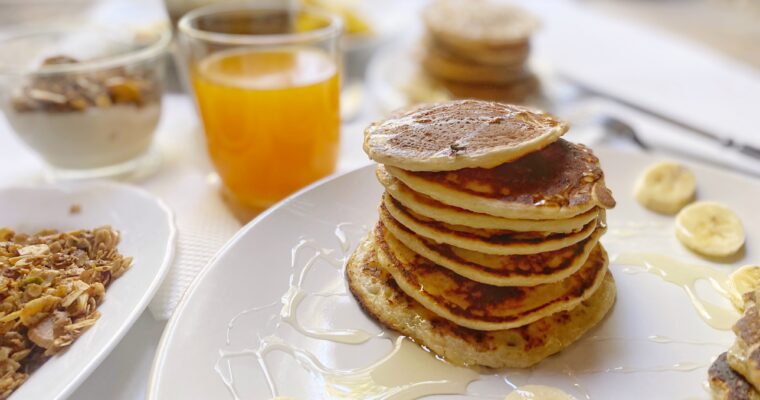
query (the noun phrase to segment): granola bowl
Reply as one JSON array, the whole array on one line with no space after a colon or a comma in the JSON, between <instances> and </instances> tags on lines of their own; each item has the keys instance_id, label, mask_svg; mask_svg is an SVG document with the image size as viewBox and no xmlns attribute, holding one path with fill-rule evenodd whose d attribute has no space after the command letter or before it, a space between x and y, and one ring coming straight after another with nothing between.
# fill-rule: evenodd
<instances>
[{"instance_id":1,"label":"granola bowl","mask_svg":"<svg viewBox=\"0 0 760 400\"><path fill-rule=\"evenodd\" d=\"M15 400L66 399L110 353L143 312L172 265L176 232L172 212L160 199L137 187L108 181L88 182L61 182L39 186L0 187L0 243L0 263L3 267L0 333L0 370L4 371L0 385L0 399L9 397Z\"/></svg>"},{"instance_id":2,"label":"granola bowl","mask_svg":"<svg viewBox=\"0 0 760 400\"><path fill-rule=\"evenodd\" d=\"M131 33L127 31L85 26L16 31L0 37L0 107L17 136L48 163L55 178L84 178L122 175L145 164L161 114L161 96L164 80L164 57L170 38L170 31Z\"/></svg>"}]
</instances>

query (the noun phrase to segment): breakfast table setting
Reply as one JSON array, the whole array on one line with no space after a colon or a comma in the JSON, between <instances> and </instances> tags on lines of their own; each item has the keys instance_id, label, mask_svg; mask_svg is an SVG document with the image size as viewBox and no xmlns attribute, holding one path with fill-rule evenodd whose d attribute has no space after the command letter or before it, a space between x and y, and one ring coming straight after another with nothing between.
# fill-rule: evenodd
<instances>
[{"instance_id":1,"label":"breakfast table setting","mask_svg":"<svg viewBox=\"0 0 760 400\"><path fill-rule=\"evenodd\" d=\"M530 35L530 54L522 60L540 85L541 98L534 104L565 121L550 140L584 144L597 155L614 200L595 199L594 214L567 235L591 230L616 278L618 298L611 314L574 346L534 367L507 363L459 362L426 336L396 327L358 295L357 281L342 282L347 268L362 258L361 249L387 229L416 252L393 222L424 223L410 230L424 236L430 216L408 205L391 187L423 192L446 207L486 214L450 197L434 196L410 177L485 166L477 163L449 168L431 164L440 152L415 161L373 150L370 132L421 116L398 113L415 103L446 102L439 87L411 90L408 82L421 82L419 59L433 55L442 40L423 15L434 1L345 1L358 7L376 37L351 38L357 15L304 8L315 15L288 16L297 6L226 2L177 14L161 1L116 1L72 5L68 15L31 15L36 18L99 21L108 31L69 38L73 54L103 51L101 44L135 32L139 45L127 67L100 62L106 71L89 80L94 95L87 94L82 104L38 95L89 64L44 55L45 73L18 78L13 65L27 62L20 49L0 30L0 101L10 103L0 120L0 240L5 226L28 232L50 228L44 221L62 221L60 230L91 229L108 224L124 233L120 253L133 257L132 266L109 281L98 319L73 345L32 372L10 399L307 398L311 399L502 398L520 387L542 384L560 387L575 397L554 394L506 398L607 399L624 385L631 398L710 399L707 368L733 342L740 311L711 315L713 304L730 307L719 281L744 265L760 264L760 225L755 213L760 192L760 130L754 118L760 108L760 66L691 37L626 14L602 0L509 1L538 20ZM747 237L728 256L707 256L671 232L683 212L704 200L726 202L739 216ZM634 183L646 168L667 159L695 173L697 190L672 213L651 212ZM117 167L91 168L86 151L117 158L130 149L143 125L148 126L141 149L122 158ZM253 13L234 23L255 25L260 32L247 35L212 32L239 9ZM680 278L674 266L699 264L715 289ZM112 113L101 124L78 121L69 106ZM431 372L403 380L395 392L375 388L392 386L405 367ZM109 143L97 148L98 135L86 136L102 127L110 129ZM377 162L396 183L375 184ZM655 330L647 331L636 322L659 312ZM439 356L423 360L410 348L418 343ZM471 148L448 143L442 148L455 154ZM659 388L641 388L659 371ZM283 22L297 33L268 32ZM443 361L497 368L469 370ZM270 139L266 134L279 131L292 133L287 139ZM457 324L479 331L480 325L450 317ZM558 146L546 142L521 158ZM287 54L269 53L274 46L290 46ZM758 43L757 31L747 32L747 43ZM510 325L488 325L483 331L514 328ZM521 161L503 158L487 168ZM26 17L24 5L16 5L18 20ZM655 253L676 257L678 262L655 257ZM427 309L440 310L407 293ZM590 213L590 207L559 219ZM602 354L621 357L605 364ZM275 7L273 15L255 13ZM544 222L556 216L527 219ZM19 32L36 27L30 21Z\"/></svg>"}]
</instances>

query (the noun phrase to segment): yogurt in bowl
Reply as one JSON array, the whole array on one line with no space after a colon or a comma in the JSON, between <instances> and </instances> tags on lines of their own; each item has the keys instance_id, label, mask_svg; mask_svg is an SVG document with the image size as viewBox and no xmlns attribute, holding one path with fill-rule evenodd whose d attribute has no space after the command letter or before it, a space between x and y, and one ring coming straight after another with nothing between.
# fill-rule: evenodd
<instances>
[{"instance_id":1,"label":"yogurt in bowl","mask_svg":"<svg viewBox=\"0 0 760 400\"><path fill-rule=\"evenodd\" d=\"M9 51L20 55L11 63L6 61L0 62L1 107L10 125L20 138L51 166L55 175L69 177L100 177L124 174L137 167L148 152L161 114L161 95L164 77L164 53L169 40L170 32L138 37L91 28L37 32L22 32L0 40L0 59L9 60L1 55Z\"/></svg>"}]
</instances>

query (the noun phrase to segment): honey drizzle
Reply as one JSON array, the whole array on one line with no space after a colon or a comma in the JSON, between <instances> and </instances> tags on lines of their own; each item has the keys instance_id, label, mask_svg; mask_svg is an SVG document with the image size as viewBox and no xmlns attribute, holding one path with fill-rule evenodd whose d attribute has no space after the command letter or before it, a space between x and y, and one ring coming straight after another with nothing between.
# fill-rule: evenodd
<instances>
[{"instance_id":1,"label":"honey drizzle","mask_svg":"<svg viewBox=\"0 0 760 400\"><path fill-rule=\"evenodd\" d=\"M528 385L515 388L504 400L576 400L576 398L559 389L552 387L541 385Z\"/></svg>"},{"instance_id":2,"label":"honey drizzle","mask_svg":"<svg viewBox=\"0 0 760 400\"><path fill-rule=\"evenodd\" d=\"M640 367L618 366L608 368L596 369L576 370L574 374L583 375L602 373L621 373L628 374L635 373L658 372L676 371L681 372L688 372L709 366L709 362L699 363L701 362L684 361L671 364L661 365L650 367Z\"/></svg>"},{"instance_id":3,"label":"honey drizzle","mask_svg":"<svg viewBox=\"0 0 760 400\"><path fill-rule=\"evenodd\" d=\"M581 340L584 342L600 342L613 341L636 342L648 342L660 344L682 344L700 346L730 347L731 343L708 342L693 340L677 339L659 335L651 335L644 338L631 338L610 336L592 335Z\"/></svg>"},{"instance_id":4,"label":"honey drizzle","mask_svg":"<svg viewBox=\"0 0 760 400\"><path fill-rule=\"evenodd\" d=\"M333 232L340 245L342 257L336 257L334 250L322 248L312 239L302 239L291 251L291 265L292 271L288 291L282 296L281 301L244 310L231 319L227 326L226 343L230 345L230 334L238 319L249 314L266 311L275 311L277 306L282 305L279 313L274 312L268 319L274 331L284 322L303 335L312 338L346 344L362 344L372 339L393 340L393 350L379 361L366 367L348 370L340 370L327 367L313 354L307 350L289 344L275 334L258 338L257 348L235 351L219 350L219 358L214 368L232 397L237 400L240 396L236 389L230 360L241 357L255 357L269 388L270 398L278 398L278 390L265 359L268 354L275 352L287 353L301 366L321 380L327 396L336 399L353 399L402 400L437 394L465 394L469 383L478 379L479 374L471 369L453 365L424 349L403 336L389 335L383 332L376 335L357 329L316 329L302 326L296 316L298 307L307 296L347 296L347 290L333 290L325 292L309 293L301 289L306 277L319 259L341 271L347 258L350 245L344 228L352 224L339 224ZM305 249L311 249L315 252L298 271L298 256Z\"/></svg>"},{"instance_id":5,"label":"honey drizzle","mask_svg":"<svg viewBox=\"0 0 760 400\"><path fill-rule=\"evenodd\" d=\"M318 260L324 261L338 271L342 271L351 246L345 231L350 224L339 224L333 232L339 244L340 255L334 250L321 247L312 239L301 239L292 250L291 257L292 272L288 290L282 297L280 301L242 311L228 322L226 344L230 345L230 333L239 318L252 313L268 311L272 313L267 324L275 330L284 322L306 337L346 344L359 344L375 339L393 341L393 349L388 355L368 366L349 370L340 370L327 367L309 351L289 344L274 334L258 338L258 347L236 351L220 351L215 369L231 396L236 400L240 398L236 390L230 360L240 357L254 357L266 379L271 398L279 397L278 390L265 359L266 355L275 352L287 353L301 366L310 372L320 380L331 399L351 399L355 398L401 400L436 394L465 394L479 396L466 390L469 383L479 379L479 374L471 369L454 366L403 336L390 335L384 332L374 335L359 329L316 329L302 326L296 315L299 306L307 296L329 297L349 295L344 287L309 294L301 288L306 278ZM562 370L573 381L573 385L588 400L592 398L581 385L577 376L598 373L629 373L675 371L691 371L707 365L693 362L682 362L669 365L649 367L636 367L620 366L596 370ZM592 341L615 340L637 341L644 340L662 344L681 343L700 345L719 345L715 343L690 342L653 335L645 339L631 339L593 336L587 339ZM299 269L298 256L305 249L311 249L315 251ZM631 263L637 258L622 254L618 259L619 263ZM641 258L649 261L642 267L649 272L656 273L662 269L653 270L651 259ZM410 370L419 372L423 375L410 377ZM714 283L723 293L728 291L724 286ZM503 379L514 389L519 387L510 383L504 374ZM344 283L342 278L334 286Z\"/></svg>"},{"instance_id":6,"label":"honey drizzle","mask_svg":"<svg viewBox=\"0 0 760 400\"><path fill-rule=\"evenodd\" d=\"M700 280L707 280L718 293L729 300L734 296L729 274L708 266L687 264L663 255L651 253L623 253L618 255L614 262L618 264L637 267L635 268L624 268L623 271L630 274L645 272L658 276L665 281L681 287L686 293L699 316L710 326L719 330L730 330L733 325L739 317L738 313L732 308L722 307L700 297L696 290L696 282Z\"/></svg>"}]
</instances>

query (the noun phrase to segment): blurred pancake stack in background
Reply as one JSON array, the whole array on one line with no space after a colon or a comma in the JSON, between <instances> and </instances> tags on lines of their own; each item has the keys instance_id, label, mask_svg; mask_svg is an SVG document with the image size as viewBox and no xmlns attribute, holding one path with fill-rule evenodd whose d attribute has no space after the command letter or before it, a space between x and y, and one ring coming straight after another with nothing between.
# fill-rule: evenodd
<instances>
[{"instance_id":1,"label":"blurred pancake stack in background","mask_svg":"<svg viewBox=\"0 0 760 400\"><path fill-rule=\"evenodd\" d=\"M521 103L539 91L539 82L526 66L530 49L530 37L539 25L537 19L522 9L492 0L436 0L423 11L423 19L427 34L423 41L422 63L425 71L443 86L454 98L474 98L515 103Z\"/></svg>"},{"instance_id":2,"label":"blurred pancake stack in background","mask_svg":"<svg viewBox=\"0 0 760 400\"><path fill-rule=\"evenodd\" d=\"M607 271L608 259L599 239L606 230L605 210L615 205L597 158L585 147L560 139L569 125L543 112L517 106L473 100L422 105L399 112L369 126L365 132L364 151L379 164L376 175L386 190L379 209L380 221L348 261L347 274L351 290L368 313L383 324L410 337L449 360L458 364L494 367L528 367L570 345L601 320L613 305L616 291L612 275Z\"/></svg>"}]
</instances>

